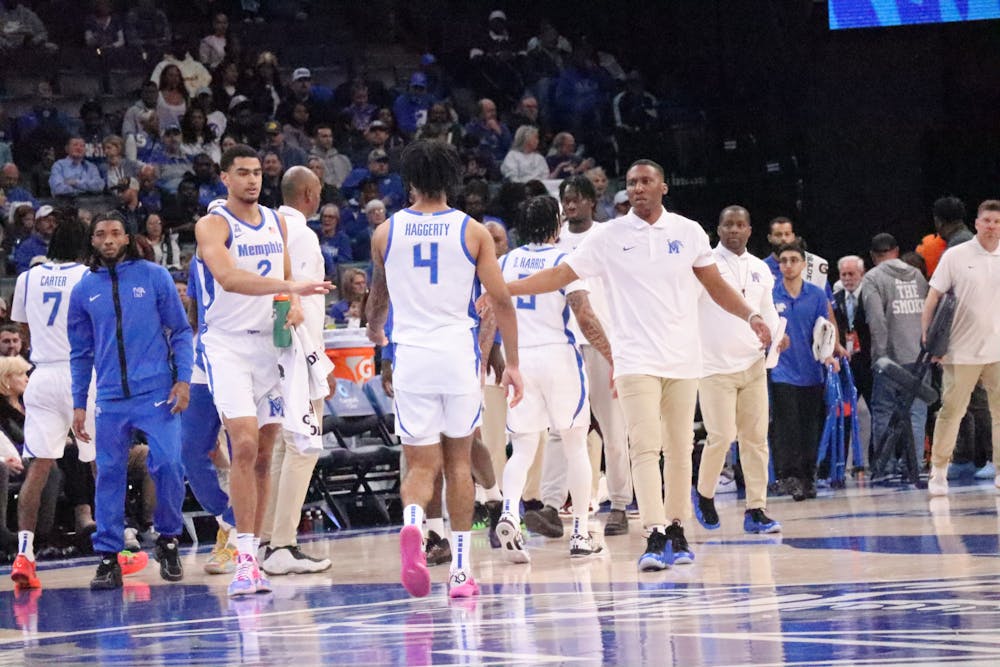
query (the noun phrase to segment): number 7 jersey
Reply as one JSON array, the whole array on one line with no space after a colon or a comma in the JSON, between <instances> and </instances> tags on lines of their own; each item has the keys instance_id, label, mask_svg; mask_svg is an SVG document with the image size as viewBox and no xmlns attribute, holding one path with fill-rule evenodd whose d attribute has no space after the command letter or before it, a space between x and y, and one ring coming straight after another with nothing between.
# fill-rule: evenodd
<instances>
[{"instance_id":1,"label":"number 7 jersey","mask_svg":"<svg viewBox=\"0 0 1000 667\"><path fill-rule=\"evenodd\" d=\"M70 362L70 347L67 330L67 315L71 291L89 269L84 265L77 263L60 263L46 262L21 273L17 278L11 310L11 320L28 324L31 337L31 360L34 364L60 362Z\"/></svg>"},{"instance_id":2,"label":"number 7 jersey","mask_svg":"<svg viewBox=\"0 0 1000 667\"><path fill-rule=\"evenodd\" d=\"M389 232L385 255L386 278L391 301L392 341L397 344L445 351L477 346L478 317L474 303L479 291L475 261L465 244L465 234L471 219L466 213L453 209L431 214L424 214L405 209L394 214L388 222Z\"/></svg>"}]
</instances>

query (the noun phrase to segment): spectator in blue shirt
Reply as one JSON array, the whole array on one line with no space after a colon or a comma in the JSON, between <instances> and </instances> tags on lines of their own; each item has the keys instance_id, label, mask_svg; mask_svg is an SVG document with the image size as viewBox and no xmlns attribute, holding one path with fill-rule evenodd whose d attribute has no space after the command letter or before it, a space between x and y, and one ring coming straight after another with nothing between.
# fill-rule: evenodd
<instances>
[{"instance_id":1,"label":"spectator in blue shirt","mask_svg":"<svg viewBox=\"0 0 1000 667\"><path fill-rule=\"evenodd\" d=\"M47 254L49 242L56 225L55 211L52 206L44 205L37 211L32 234L18 244L14 254L14 260L15 268L18 274L30 268L32 258L39 256L43 257Z\"/></svg>"},{"instance_id":2,"label":"spectator in blue shirt","mask_svg":"<svg viewBox=\"0 0 1000 667\"><path fill-rule=\"evenodd\" d=\"M488 150L495 161L500 164L511 147L512 135L507 126L498 120L496 104L490 99L485 98L478 101L478 116L467 124L465 128L466 135L475 137L479 141L479 146Z\"/></svg>"},{"instance_id":3,"label":"spectator in blue shirt","mask_svg":"<svg viewBox=\"0 0 1000 667\"><path fill-rule=\"evenodd\" d=\"M30 203L33 208L37 208L39 204L30 191L22 186L20 180L20 172L16 164L9 162L0 167L0 188L4 193L6 200L6 206L9 208L20 203Z\"/></svg>"},{"instance_id":4,"label":"spectator in blue shirt","mask_svg":"<svg viewBox=\"0 0 1000 667\"><path fill-rule=\"evenodd\" d=\"M410 79L408 90L397 97L393 106L393 111L396 118L398 127L407 137L412 138L418 129L426 123L430 106L436 101L427 91L427 75L419 71L413 73Z\"/></svg>"},{"instance_id":5,"label":"spectator in blue shirt","mask_svg":"<svg viewBox=\"0 0 1000 667\"><path fill-rule=\"evenodd\" d=\"M389 215L406 206L407 200L402 180L398 174L389 172L389 157L385 150L376 148L369 153L368 157L367 168L355 168L348 176L342 188L346 196L355 199L361 198L361 191L367 182L374 182L377 187L377 196L384 204ZM367 199L361 203L367 203Z\"/></svg>"},{"instance_id":6,"label":"spectator in blue shirt","mask_svg":"<svg viewBox=\"0 0 1000 667\"><path fill-rule=\"evenodd\" d=\"M99 194L103 192L105 184L97 166L85 159L86 146L84 140L78 136L70 138L66 145L66 157L54 163L49 180L50 189L54 196L61 196L74 197L87 194Z\"/></svg>"},{"instance_id":7,"label":"spectator in blue shirt","mask_svg":"<svg viewBox=\"0 0 1000 667\"><path fill-rule=\"evenodd\" d=\"M320 245L324 260L326 278L337 283L338 268L341 263L353 261L350 238L343 230L339 229L341 213L338 207L334 204L327 204L320 210L320 229L318 233Z\"/></svg>"},{"instance_id":8,"label":"spectator in blue shirt","mask_svg":"<svg viewBox=\"0 0 1000 667\"><path fill-rule=\"evenodd\" d=\"M215 164L208 154L202 153L195 156L192 162L194 181L198 187L198 199L199 205L207 210L209 203L216 199L225 199L228 195L228 190L221 180L215 169Z\"/></svg>"},{"instance_id":9,"label":"spectator in blue shirt","mask_svg":"<svg viewBox=\"0 0 1000 667\"><path fill-rule=\"evenodd\" d=\"M184 578L176 539L183 529L181 509L184 497L184 473L181 457L179 413L187 407L194 354L191 327L172 279L166 269L141 259L132 237L116 213L95 216L90 235L94 256L90 269L72 291L67 318L74 413L73 431L85 443L94 435L98 440L95 514L97 525L92 544L100 559L91 589L122 588L122 575L116 554L124 548L124 508L128 455L134 430L142 430L148 438L150 471L155 483L157 499L153 526L160 535L155 548L162 578L174 582ZM96 434L88 434L85 428L85 411L91 379L96 372L97 395Z\"/></svg>"},{"instance_id":10,"label":"spectator in blue shirt","mask_svg":"<svg viewBox=\"0 0 1000 667\"><path fill-rule=\"evenodd\" d=\"M816 497L815 480L816 458L825 418L824 389L824 364L832 364L839 373L839 364L832 356L821 363L813 357L813 329L818 319L823 318L835 322L832 309L823 290L804 281L802 275L805 268L805 250L797 243L780 246L777 254L782 280L776 283L773 292L775 306L779 315L787 320L785 349L771 375L771 401L775 408L771 442L775 474L785 491L797 501Z\"/></svg>"},{"instance_id":11,"label":"spectator in blue shirt","mask_svg":"<svg viewBox=\"0 0 1000 667\"><path fill-rule=\"evenodd\" d=\"M368 289L367 277L364 271L360 269L350 269L345 272L341 287L342 299L332 304L328 310L328 315L340 326L348 325L349 312L352 304L360 303Z\"/></svg>"}]
</instances>

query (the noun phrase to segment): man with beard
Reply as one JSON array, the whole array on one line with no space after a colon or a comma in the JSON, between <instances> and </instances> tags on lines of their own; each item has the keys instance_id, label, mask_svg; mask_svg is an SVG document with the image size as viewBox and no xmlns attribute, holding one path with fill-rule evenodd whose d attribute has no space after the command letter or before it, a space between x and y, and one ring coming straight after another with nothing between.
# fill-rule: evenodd
<instances>
[{"instance_id":1,"label":"man with beard","mask_svg":"<svg viewBox=\"0 0 1000 667\"><path fill-rule=\"evenodd\" d=\"M91 589L121 588L122 574L117 555L124 547L124 498L126 490L128 456L134 430L146 432L149 446L149 463L157 494L154 527L159 536L155 553L163 580L178 581L184 576L176 542L183 529L181 509L184 497L184 473L181 459L179 415L188 405L193 352L191 328L170 274L162 267L142 259L119 214L111 212L96 217L91 227L92 259L90 269L71 293L67 322L71 351L70 358L74 414L72 427L78 439L87 444L92 439L85 426L86 406L92 374L96 368L97 398L95 436L102 443L97 455L95 514L97 525L92 544L100 559Z\"/></svg>"}]
</instances>

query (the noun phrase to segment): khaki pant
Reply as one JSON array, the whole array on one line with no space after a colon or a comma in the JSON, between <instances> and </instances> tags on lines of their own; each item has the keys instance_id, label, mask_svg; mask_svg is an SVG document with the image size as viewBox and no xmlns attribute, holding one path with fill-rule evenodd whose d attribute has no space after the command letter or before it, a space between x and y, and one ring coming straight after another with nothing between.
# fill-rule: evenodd
<instances>
[{"instance_id":1,"label":"khaki pant","mask_svg":"<svg viewBox=\"0 0 1000 667\"><path fill-rule=\"evenodd\" d=\"M698 379L672 379L646 375L625 375L616 379L616 385L627 428L633 481L643 527L664 526L675 520L682 521L691 515L690 492L692 473L693 425L698 386ZM663 478L659 466L661 452L664 456Z\"/></svg>"},{"instance_id":2,"label":"khaki pant","mask_svg":"<svg viewBox=\"0 0 1000 667\"><path fill-rule=\"evenodd\" d=\"M740 458L746 482L746 509L762 509L766 507L769 456L767 440L768 420L768 400L766 376L763 358L746 370L734 373L711 375L701 379L699 385L699 399L702 416L709 439L702 453L697 487L701 496L712 498L727 454L733 441L739 440Z\"/></svg>"},{"instance_id":3,"label":"khaki pant","mask_svg":"<svg viewBox=\"0 0 1000 667\"><path fill-rule=\"evenodd\" d=\"M274 445L270 470L271 480L271 491L260 537L262 542L270 542L272 547L291 546L298 544L296 537L302 509L314 468L319 457L319 453L302 454L295 446L288 432L283 430ZM321 402L317 413L322 415L322 402Z\"/></svg>"},{"instance_id":4,"label":"khaki pant","mask_svg":"<svg viewBox=\"0 0 1000 667\"><path fill-rule=\"evenodd\" d=\"M987 393L991 416L993 461L1000 462L1000 362L981 365L943 364L943 377L942 406L938 414L934 431L931 460L934 467L944 467L949 464L955 447L961 421L966 412L971 394L980 378Z\"/></svg>"},{"instance_id":5,"label":"khaki pant","mask_svg":"<svg viewBox=\"0 0 1000 667\"><path fill-rule=\"evenodd\" d=\"M480 429L483 443L490 453L493 465L496 480L500 485L507 458L507 448L506 417L507 405L503 387L487 383L483 388L483 408L482 423Z\"/></svg>"}]
</instances>

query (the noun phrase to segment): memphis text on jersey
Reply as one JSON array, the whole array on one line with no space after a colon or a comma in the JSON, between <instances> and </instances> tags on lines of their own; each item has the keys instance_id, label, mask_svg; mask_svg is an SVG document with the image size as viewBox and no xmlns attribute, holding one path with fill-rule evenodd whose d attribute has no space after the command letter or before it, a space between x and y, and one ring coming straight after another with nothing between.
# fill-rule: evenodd
<instances>
[{"instance_id":1,"label":"memphis text on jersey","mask_svg":"<svg viewBox=\"0 0 1000 667\"><path fill-rule=\"evenodd\" d=\"M245 257L264 256L272 254L279 254L283 253L283 244L280 242L267 242L255 244L237 243L237 250L238 257Z\"/></svg>"}]
</instances>

